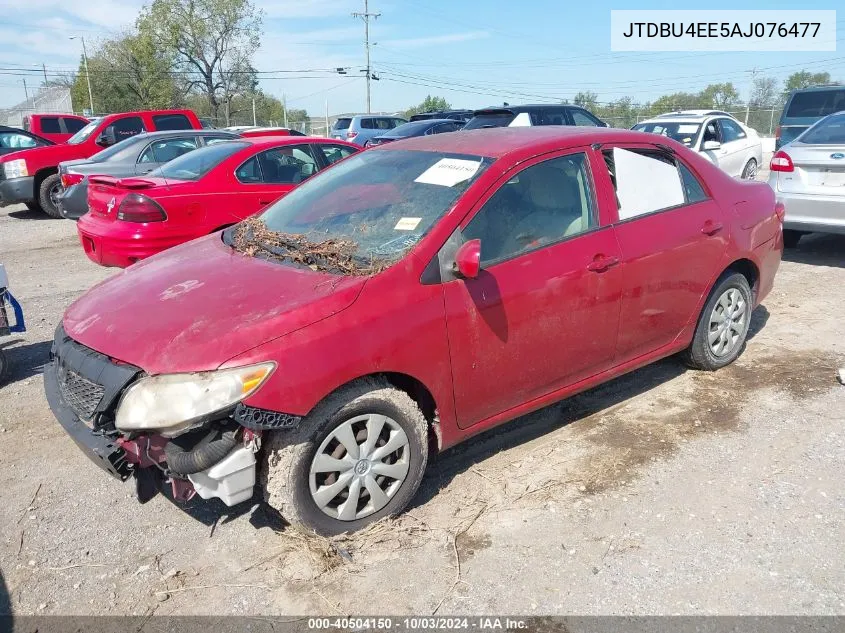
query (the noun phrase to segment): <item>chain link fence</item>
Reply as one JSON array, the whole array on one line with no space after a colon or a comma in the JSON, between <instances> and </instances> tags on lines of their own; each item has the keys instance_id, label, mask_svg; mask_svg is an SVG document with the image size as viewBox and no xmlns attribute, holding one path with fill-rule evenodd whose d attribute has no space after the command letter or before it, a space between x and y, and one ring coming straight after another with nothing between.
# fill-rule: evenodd
<instances>
[{"instance_id":1,"label":"chain link fence","mask_svg":"<svg viewBox=\"0 0 845 633\"><path fill-rule=\"evenodd\" d=\"M757 131L760 136L773 137L781 115L782 107L758 108L751 107L746 110L745 106L721 109L716 107L711 109L726 112ZM647 120L663 113L657 113L650 109L642 108L632 108L620 113L610 113L603 115L600 111L595 113L613 127L627 129L642 121Z\"/></svg>"},{"instance_id":2,"label":"chain link fence","mask_svg":"<svg viewBox=\"0 0 845 633\"><path fill-rule=\"evenodd\" d=\"M70 90L63 87L48 87L39 89L25 101L7 109L0 109L0 124L15 127L22 127L24 116L35 113L62 113L66 114L73 113L73 107Z\"/></svg>"}]
</instances>

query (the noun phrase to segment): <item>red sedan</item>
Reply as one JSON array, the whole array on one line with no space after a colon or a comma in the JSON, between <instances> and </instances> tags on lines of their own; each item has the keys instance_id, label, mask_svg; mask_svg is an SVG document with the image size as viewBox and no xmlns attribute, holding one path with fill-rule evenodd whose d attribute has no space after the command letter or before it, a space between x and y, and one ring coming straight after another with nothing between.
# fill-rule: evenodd
<instances>
[{"instance_id":1,"label":"red sedan","mask_svg":"<svg viewBox=\"0 0 845 633\"><path fill-rule=\"evenodd\" d=\"M416 493L430 456L490 428L677 352L691 367L714 371L734 361L745 347L753 309L770 293L781 258L783 210L766 184L734 180L706 159L664 136L604 128L535 127L486 129L409 139L362 152L308 181L253 219L142 262L92 289L67 310L57 333L44 383L49 403L62 426L94 461L117 478L136 477L142 501L167 482L177 499L218 497L230 505L251 498L256 481L267 500L289 520L327 534L350 531L403 509Z\"/></svg>"},{"instance_id":2,"label":"red sedan","mask_svg":"<svg viewBox=\"0 0 845 633\"><path fill-rule=\"evenodd\" d=\"M222 229L256 213L319 171L361 149L353 144L330 139L278 136L211 143L206 147L178 158L140 178L91 177L88 192L89 212L80 218L77 228L83 248L89 259L101 265L123 267L173 246Z\"/></svg>"}]
</instances>

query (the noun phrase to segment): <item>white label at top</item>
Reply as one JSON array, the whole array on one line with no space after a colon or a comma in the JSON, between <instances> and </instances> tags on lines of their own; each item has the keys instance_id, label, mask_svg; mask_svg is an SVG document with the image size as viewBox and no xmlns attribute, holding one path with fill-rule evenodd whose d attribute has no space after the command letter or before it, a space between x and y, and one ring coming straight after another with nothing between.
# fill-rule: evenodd
<instances>
[{"instance_id":1,"label":"white label at top","mask_svg":"<svg viewBox=\"0 0 845 633\"><path fill-rule=\"evenodd\" d=\"M443 158L429 168L416 178L415 182L427 184L433 184L442 186L451 187L461 182L468 180L473 177L480 167L480 162L476 161L460 159Z\"/></svg>"},{"instance_id":2,"label":"white label at top","mask_svg":"<svg viewBox=\"0 0 845 633\"><path fill-rule=\"evenodd\" d=\"M662 10L611 10L611 52L636 51L791 51L837 51L836 10L728 10L722 9Z\"/></svg>"}]
</instances>

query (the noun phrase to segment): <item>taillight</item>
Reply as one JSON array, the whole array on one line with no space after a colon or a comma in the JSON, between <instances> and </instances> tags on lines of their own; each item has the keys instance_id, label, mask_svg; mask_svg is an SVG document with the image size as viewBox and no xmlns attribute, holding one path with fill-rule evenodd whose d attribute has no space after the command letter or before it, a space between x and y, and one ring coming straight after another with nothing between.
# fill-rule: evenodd
<instances>
[{"instance_id":1,"label":"taillight","mask_svg":"<svg viewBox=\"0 0 845 633\"><path fill-rule=\"evenodd\" d=\"M78 184L84 180L84 175L75 173L61 173L61 181L64 188L68 188L74 185Z\"/></svg>"},{"instance_id":2,"label":"taillight","mask_svg":"<svg viewBox=\"0 0 845 633\"><path fill-rule=\"evenodd\" d=\"M164 221L167 217L163 209L152 199L137 193L132 193L127 195L121 203L118 210L117 219L125 221L142 223Z\"/></svg>"},{"instance_id":3,"label":"taillight","mask_svg":"<svg viewBox=\"0 0 845 633\"><path fill-rule=\"evenodd\" d=\"M782 201L777 200L775 207L775 213L781 223L784 223L786 211L785 206Z\"/></svg>"},{"instance_id":4,"label":"taillight","mask_svg":"<svg viewBox=\"0 0 845 633\"><path fill-rule=\"evenodd\" d=\"M778 172L794 172L794 166L791 158L787 153L782 150L780 150L773 155L770 165L770 170Z\"/></svg>"},{"instance_id":5,"label":"taillight","mask_svg":"<svg viewBox=\"0 0 845 633\"><path fill-rule=\"evenodd\" d=\"M352 139L356 137L358 133L355 131L347 131L346 136L347 139Z\"/></svg>"}]
</instances>

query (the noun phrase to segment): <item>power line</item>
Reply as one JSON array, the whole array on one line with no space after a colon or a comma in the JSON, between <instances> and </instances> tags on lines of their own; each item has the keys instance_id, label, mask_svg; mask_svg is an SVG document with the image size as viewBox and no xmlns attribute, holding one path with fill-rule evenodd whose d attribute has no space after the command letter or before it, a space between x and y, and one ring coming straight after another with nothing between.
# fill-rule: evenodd
<instances>
[{"instance_id":1,"label":"power line","mask_svg":"<svg viewBox=\"0 0 845 633\"><path fill-rule=\"evenodd\" d=\"M376 19L382 14L378 13L370 13L368 7L368 0L364 0L364 13L353 12L351 17L363 19L365 27L365 39L364 43L366 56L366 103L367 113L371 113L371 85L372 73L370 57L369 24L370 18Z\"/></svg>"}]
</instances>

